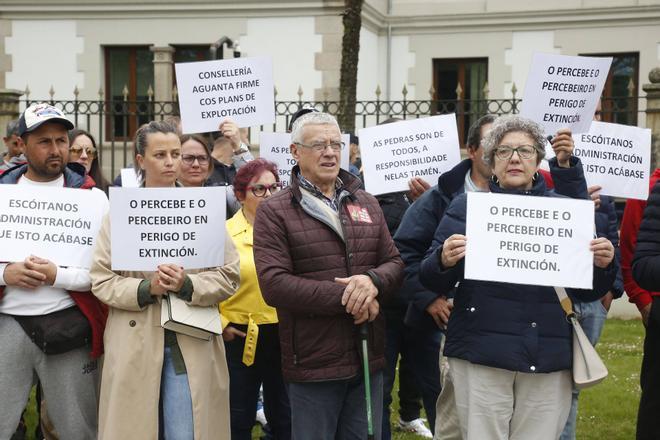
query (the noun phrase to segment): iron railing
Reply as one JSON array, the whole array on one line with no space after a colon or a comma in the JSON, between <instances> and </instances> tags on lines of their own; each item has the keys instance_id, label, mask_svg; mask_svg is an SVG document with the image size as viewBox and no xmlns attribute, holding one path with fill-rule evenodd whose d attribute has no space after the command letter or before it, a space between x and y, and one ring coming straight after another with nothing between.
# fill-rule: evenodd
<instances>
[{"instance_id":1,"label":"iron railing","mask_svg":"<svg viewBox=\"0 0 660 440\"><path fill-rule=\"evenodd\" d=\"M61 108L72 120L77 127L91 131L101 146L98 158L103 170L110 176L115 176L119 170L132 162L132 138L135 131L140 125L150 120L159 120L179 115L178 101L166 102L153 101L151 96L143 100L129 101L125 96L123 100L105 100L101 94L98 100L56 100L52 98L43 100ZM451 100L405 100L388 101L379 99L356 102L356 129L373 126L391 118L411 119L440 114L456 113L460 141L463 143L469 127L476 119L487 113L500 115L520 112L521 100L514 95L511 99ZM312 107L320 111L337 114L339 102L329 100L313 101L300 99L289 101L275 101L275 123L251 128L248 136L252 143L258 143L258 131L286 131L292 115L302 107ZM603 99L603 120L636 126L639 114L645 106L640 105L641 97L612 97ZM27 98L20 102L22 108L37 100Z\"/></svg>"}]
</instances>

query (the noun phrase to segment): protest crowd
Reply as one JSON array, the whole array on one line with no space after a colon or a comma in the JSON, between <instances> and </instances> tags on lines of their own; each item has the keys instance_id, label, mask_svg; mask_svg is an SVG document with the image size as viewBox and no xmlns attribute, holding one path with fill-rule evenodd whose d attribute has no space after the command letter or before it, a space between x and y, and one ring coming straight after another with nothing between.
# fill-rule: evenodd
<instances>
[{"instance_id":1,"label":"protest crowd","mask_svg":"<svg viewBox=\"0 0 660 440\"><path fill-rule=\"evenodd\" d=\"M660 186L656 185L660 170L648 176L649 200L629 198L620 228L611 195L589 180L567 119L550 129L545 120L524 115L482 115L468 129L461 161L455 119L390 120L346 137L334 116L306 107L291 116L288 133L282 135L290 170L268 158L263 144L259 159L253 156L243 124L218 115L215 133L186 133L184 116L144 123L134 135L133 169L127 169L111 183L103 175L94 134L76 127L59 108L35 102L7 126L6 151L0 171L1 203L12 209L0 218L0 239L20 242L0 259L0 440L23 438L30 391L36 387L38 439L250 439L257 419L265 439L392 439L391 404L398 374L399 405L396 428L439 440L528 439L575 440L579 390L604 378L582 382L576 373L578 334L585 336L591 349L599 339L611 302L626 293L639 309L646 328L637 439L660 439L660 306L654 306L660 295ZM391 151L403 152L396 163L412 164L408 169L381 161ZM599 99L598 87L584 86L580 90ZM451 151L432 151L436 141L455 148ZM554 86L544 91L572 94ZM599 124L597 104L590 116Z\"/></svg>"}]
</instances>

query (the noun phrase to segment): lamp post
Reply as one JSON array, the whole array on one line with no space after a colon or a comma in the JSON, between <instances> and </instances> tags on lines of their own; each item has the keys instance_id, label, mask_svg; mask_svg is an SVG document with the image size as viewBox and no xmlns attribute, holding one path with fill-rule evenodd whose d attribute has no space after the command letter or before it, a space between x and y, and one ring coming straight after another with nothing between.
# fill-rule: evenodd
<instances>
[{"instance_id":1,"label":"lamp post","mask_svg":"<svg viewBox=\"0 0 660 440\"><path fill-rule=\"evenodd\" d=\"M210 45L210 59L219 60L224 58L224 53L225 45L227 49L233 49L233 57L238 59L241 55L239 44L237 39L235 42L226 36L224 36L218 40Z\"/></svg>"}]
</instances>

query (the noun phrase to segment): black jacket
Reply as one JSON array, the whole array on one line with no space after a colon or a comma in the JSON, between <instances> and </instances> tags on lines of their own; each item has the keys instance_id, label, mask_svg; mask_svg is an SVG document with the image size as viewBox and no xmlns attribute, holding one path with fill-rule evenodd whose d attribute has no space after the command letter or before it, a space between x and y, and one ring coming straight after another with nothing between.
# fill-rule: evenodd
<instances>
[{"instance_id":1,"label":"black jacket","mask_svg":"<svg viewBox=\"0 0 660 440\"><path fill-rule=\"evenodd\" d=\"M446 294L459 282L454 299L454 306L447 329L444 355L463 359L476 364L528 373L546 373L569 369L572 364L572 348L571 327L552 287L464 279L464 259L454 266L446 269L440 267L439 258L444 241L453 234L465 234L467 195L463 194L452 201L434 235L433 243L420 267L420 279L426 287L440 294ZM566 289L571 296L586 301L593 301L603 296L611 289L618 267L614 260L606 269L593 267L593 289ZM539 175L531 191L524 191L527 195L551 197L558 197L555 193L546 189L543 177ZM518 193L504 190L491 181L491 192Z\"/></svg>"},{"instance_id":2,"label":"black jacket","mask_svg":"<svg viewBox=\"0 0 660 440\"><path fill-rule=\"evenodd\" d=\"M405 277L402 295L406 297L409 303L405 321L407 325L419 328L437 329L437 325L425 310L439 295L423 287L419 281L419 265L432 242L434 233L447 208L453 199L464 192L465 176L472 166L472 161L467 158L439 177L438 184L427 191L407 210L395 235L394 239L405 265ZM571 157L571 168L559 168L555 157L548 162L555 185L555 192L573 198L589 199L581 161L576 157Z\"/></svg>"},{"instance_id":3,"label":"black jacket","mask_svg":"<svg viewBox=\"0 0 660 440\"><path fill-rule=\"evenodd\" d=\"M660 180L653 188L647 203L637 237L637 244L632 265L633 277L640 287L649 291L656 291L660 290Z\"/></svg>"}]
</instances>

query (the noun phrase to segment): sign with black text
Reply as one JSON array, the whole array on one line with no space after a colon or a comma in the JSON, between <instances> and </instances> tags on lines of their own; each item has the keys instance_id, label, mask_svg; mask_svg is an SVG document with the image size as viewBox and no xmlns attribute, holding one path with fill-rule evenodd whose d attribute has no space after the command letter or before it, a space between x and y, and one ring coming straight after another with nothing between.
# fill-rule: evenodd
<instances>
[{"instance_id":1,"label":"sign with black text","mask_svg":"<svg viewBox=\"0 0 660 440\"><path fill-rule=\"evenodd\" d=\"M222 266L224 258L225 222L226 208L226 186L212 187L164 188L110 188L110 206L112 261L112 270L155 271L158 265L169 263L177 264L185 269L195 269Z\"/></svg>"},{"instance_id":2,"label":"sign with black text","mask_svg":"<svg viewBox=\"0 0 660 440\"><path fill-rule=\"evenodd\" d=\"M590 249L590 243L593 238L594 226L594 205L593 201L553 197L541 197L491 193L469 192L467 198L465 279L535 285L593 289L593 254Z\"/></svg>"},{"instance_id":3,"label":"sign with black text","mask_svg":"<svg viewBox=\"0 0 660 440\"><path fill-rule=\"evenodd\" d=\"M183 63L175 64L182 130L183 133L203 133L217 131L220 123L227 118L232 119L240 127L274 123L275 117L272 59L265 57L255 57Z\"/></svg>"},{"instance_id":4,"label":"sign with black text","mask_svg":"<svg viewBox=\"0 0 660 440\"><path fill-rule=\"evenodd\" d=\"M460 161L460 149L455 114L409 120L362 129L359 133L361 155L364 173L365 190L374 195L408 190L408 183L412 178L420 177L431 185L436 184L439 176L453 167Z\"/></svg>"},{"instance_id":5,"label":"sign with black text","mask_svg":"<svg viewBox=\"0 0 660 440\"><path fill-rule=\"evenodd\" d=\"M540 124L544 127L547 134L553 134L562 128L570 128L573 133L583 133L589 130L597 104L602 92L612 61L612 57L589 57L534 53L530 70L526 83L520 115L530 119Z\"/></svg>"},{"instance_id":6,"label":"sign with black text","mask_svg":"<svg viewBox=\"0 0 660 440\"><path fill-rule=\"evenodd\" d=\"M108 200L104 193L97 189L88 190L71 188L25 185L0 185L0 261L7 262L23 261L31 255L50 260L57 265L84 268L91 268L93 247L103 218L108 209Z\"/></svg>"},{"instance_id":7,"label":"sign with black text","mask_svg":"<svg viewBox=\"0 0 660 440\"><path fill-rule=\"evenodd\" d=\"M618 197L647 200L649 190L649 171L651 167L650 151L651 147L651 130L631 126L594 121L588 133L573 134L575 146L574 155L579 157L582 162L586 180L588 185L598 185L602 187L601 194Z\"/></svg>"}]
</instances>

